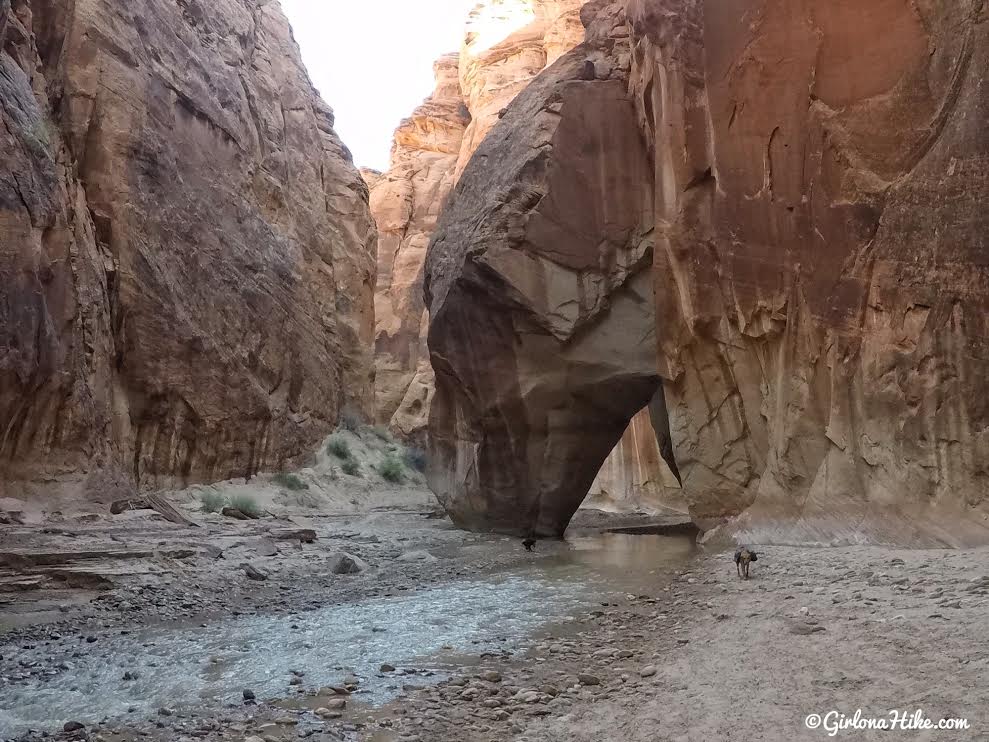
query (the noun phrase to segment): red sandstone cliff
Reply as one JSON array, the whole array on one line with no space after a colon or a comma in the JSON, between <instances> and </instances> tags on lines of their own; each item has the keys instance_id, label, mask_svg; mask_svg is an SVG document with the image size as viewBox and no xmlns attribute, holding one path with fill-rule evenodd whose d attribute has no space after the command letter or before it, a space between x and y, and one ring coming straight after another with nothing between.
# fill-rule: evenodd
<instances>
[{"instance_id":1,"label":"red sandstone cliff","mask_svg":"<svg viewBox=\"0 0 989 742\"><path fill-rule=\"evenodd\" d=\"M984 404L987 225L988 96L983 79L989 55L989 29L981 2L935 3L747 0L730 6L705 0L631 0L585 6L589 40L540 75L514 102L468 163L429 249L426 280L430 351L438 379L431 420L433 486L457 521L474 528L560 534L629 418L643 406L655 378L662 377L669 427L669 453L696 521L756 540L862 540L960 544L986 541L989 534L986 461L989 408ZM646 327L642 305L654 301L654 320ZM654 338L659 356L642 351Z\"/></svg>"},{"instance_id":2,"label":"red sandstone cliff","mask_svg":"<svg viewBox=\"0 0 989 742\"><path fill-rule=\"evenodd\" d=\"M47 494L80 490L102 496L117 488L218 479L279 467L308 451L333 426L345 405L371 413L374 256L375 235L367 204L367 189L333 130L333 117L308 80L285 17L276 2L180 1L0 0L0 247L0 495L28 497L41 485Z\"/></svg>"}]
</instances>

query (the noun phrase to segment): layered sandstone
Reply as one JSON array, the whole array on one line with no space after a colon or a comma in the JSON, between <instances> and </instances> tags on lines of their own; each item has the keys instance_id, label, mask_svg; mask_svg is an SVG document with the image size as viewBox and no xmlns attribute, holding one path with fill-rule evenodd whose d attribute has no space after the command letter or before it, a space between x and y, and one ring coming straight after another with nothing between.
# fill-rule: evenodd
<instances>
[{"instance_id":1,"label":"layered sandstone","mask_svg":"<svg viewBox=\"0 0 989 742\"><path fill-rule=\"evenodd\" d=\"M655 372L663 378L673 466L696 521L750 540L986 542L989 409L980 392L987 380L985 323L989 138L985 130L989 101L982 78L989 61L989 30L981 4L748 0L730 9L712 1L629 0L588 4L589 39L520 94L468 164L427 257L429 345L438 382L431 420L433 485L460 524L509 532L560 533L624 424L642 408ZM651 301L637 257L654 258L656 358L644 359L642 313L628 314L628 299Z\"/></svg>"},{"instance_id":2,"label":"layered sandstone","mask_svg":"<svg viewBox=\"0 0 989 742\"><path fill-rule=\"evenodd\" d=\"M88 0L0 0L0 133L0 494L29 498L40 483L48 494L84 488L100 496L117 486L178 484L246 475L280 466L302 455L335 424L343 407L370 414L373 374L369 348L373 330L374 233L365 186L333 129L333 115L311 86L285 18L276 2L180 2Z\"/></svg>"},{"instance_id":3,"label":"layered sandstone","mask_svg":"<svg viewBox=\"0 0 989 742\"><path fill-rule=\"evenodd\" d=\"M389 170L382 174L366 173L372 193L371 205L380 233L376 298L376 396L378 420L403 438L420 441L424 438L434 381L425 346L427 318L422 298L425 252L446 197L467 160L513 98L552 61L584 39L578 16L581 0L492 0L479 3L467 20L467 30L460 54L444 55L435 65L437 89L396 131Z\"/></svg>"},{"instance_id":4,"label":"layered sandstone","mask_svg":"<svg viewBox=\"0 0 989 742\"><path fill-rule=\"evenodd\" d=\"M396 131L389 171L371 179L371 209L379 229L378 280L375 296L376 332L376 417L407 438L422 432L432 392L432 375L425 347L425 309L422 297L422 280L426 249L446 197L453 185L454 171L469 117L461 96L458 74L458 54L443 56L435 65L437 89Z\"/></svg>"}]
</instances>

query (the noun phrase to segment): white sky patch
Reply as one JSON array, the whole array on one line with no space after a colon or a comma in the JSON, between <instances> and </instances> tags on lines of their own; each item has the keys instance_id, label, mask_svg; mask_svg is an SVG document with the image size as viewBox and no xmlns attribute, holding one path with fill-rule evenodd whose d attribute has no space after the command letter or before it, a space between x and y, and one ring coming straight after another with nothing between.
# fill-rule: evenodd
<instances>
[{"instance_id":1,"label":"white sky patch","mask_svg":"<svg viewBox=\"0 0 989 742\"><path fill-rule=\"evenodd\" d=\"M357 165L385 171L388 166L392 135L399 122L410 114L434 89L432 64L441 54L459 50L468 13L477 0L282 0L312 80L336 114L336 130L353 154Z\"/></svg>"}]
</instances>

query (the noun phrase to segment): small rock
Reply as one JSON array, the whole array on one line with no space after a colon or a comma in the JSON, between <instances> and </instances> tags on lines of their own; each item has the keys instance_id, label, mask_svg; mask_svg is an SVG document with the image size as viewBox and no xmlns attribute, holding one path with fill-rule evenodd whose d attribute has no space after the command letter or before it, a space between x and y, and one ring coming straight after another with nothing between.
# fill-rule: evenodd
<instances>
[{"instance_id":1,"label":"small rock","mask_svg":"<svg viewBox=\"0 0 989 742\"><path fill-rule=\"evenodd\" d=\"M278 555L279 551L274 541L267 539L259 539L255 546L255 551L261 556L266 557L270 557Z\"/></svg>"},{"instance_id":2,"label":"small rock","mask_svg":"<svg viewBox=\"0 0 989 742\"><path fill-rule=\"evenodd\" d=\"M246 701L252 701L256 700L256 695L252 690L248 689L244 689L242 692L243 698Z\"/></svg>"},{"instance_id":3,"label":"small rock","mask_svg":"<svg viewBox=\"0 0 989 742\"><path fill-rule=\"evenodd\" d=\"M329 561L329 568L331 573L339 575L345 575L358 574L368 569L368 564L356 556L343 552L339 552L330 556Z\"/></svg>"},{"instance_id":4,"label":"small rock","mask_svg":"<svg viewBox=\"0 0 989 742\"><path fill-rule=\"evenodd\" d=\"M645 678L654 676L657 672L657 668L653 665L649 665L642 668L639 673L641 677Z\"/></svg>"},{"instance_id":5,"label":"small rock","mask_svg":"<svg viewBox=\"0 0 989 742\"><path fill-rule=\"evenodd\" d=\"M72 732L79 731L85 728L85 725L80 722L76 721L69 721L64 723L63 728L63 732Z\"/></svg>"},{"instance_id":6,"label":"small rock","mask_svg":"<svg viewBox=\"0 0 989 742\"><path fill-rule=\"evenodd\" d=\"M815 624L804 622L793 622L790 626L790 633L798 635L809 635L826 631L825 627Z\"/></svg>"},{"instance_id":7,"label":"small rock","mask_svg":"<svg viewBox=\"0 0 989 742\"><path fill-rule=\"evenodd\" d=\"M500 683L502 680L502 676L499 672L495 671L486 671L480 674L480 678L487 682L496 683Z\"/></svg>"},{"instance_id":8,"label":"small rock","mask_svg":"<svg viewBox=\"0 0 989 742\"><path fill-rule=\"evenodd\" d=\"M302 529L285 529L276 531L271 534L273 538L280 540L288 540L299 541L303 543L314 543L318 537L314 529L300 528Z\"/></svg>"},{"instance_id":9,"label":"small rock","mask_svg":"<svg viewBox=\"0 0 989 742\"><path fill-rule=\"evenodd\" d=\"M810 610L808 607L804 606L799 609L799 613L804 616L808 616L810 614Z\"/></svg>"},{"instance_id":10,"label":"small rock","mask_svg":"<svg viewBox=\"0 0 989 742\"><path fill-rule=\"evenodd\" d=\"M315 714L321 718L326 719L337 719L342 717L342 713L338 711L334 711L324 707L315 709Z\"/></svg>"},{"instance_id":11,"label":"small rock","mask_svg":"<svg viewBox=\"0 0 989 742\"><path fill-rule=\"evenodd\" d=\"M395 666L385 663L379 667L380 672L387 673L393 672L396 670Z\"/></svg>"},{"instance_id":12,"label":"small rock","mask_svg":"<svg viewBox=\"0 0 989 742\"><path fill-rule=\"evenodd\" d=\"M581 685L592 686L600 685L601 681L597 676L590 674L582 673L577 676L578 680Z\"/></svg>"},{"instance_id":13,"label":"small rock","mask_svg":"<svg viewBox=\"0 0 989 742\"><path fill-rule=\"evenodd\" d=\"M251 565L243 562L240 567L245 573L249 579L257 581L264 581L268 579L268 575L262 572Z\"/></svg>"},{"instance_id":14,"label":"small rock","mask_svg":"<svg viewBox=\"0 0 989 742\"><path fill-rule=\"evenodd\" d=\"M341 710L345 708L347 704L346 699L342 698L333 698L326 701L325 708L332 710Z\"/></svg>"}]
</instances>

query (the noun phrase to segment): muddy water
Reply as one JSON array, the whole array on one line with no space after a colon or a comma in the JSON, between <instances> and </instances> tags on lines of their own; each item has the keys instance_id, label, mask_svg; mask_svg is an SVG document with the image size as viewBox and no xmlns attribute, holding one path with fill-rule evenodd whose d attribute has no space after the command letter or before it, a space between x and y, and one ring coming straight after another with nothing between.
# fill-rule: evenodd
<instances>
[{"instance_id":1,"label":"muddy water","mask_svg":"<svg viewBox=\"0 0 989 742\"><path fill-rule=\"evenodd\" d=\"M390 699L399 680L379 673L381 663L420 670L427 682L441 679L455 658L476 657L487 651L515 651L543 629L581 615L601 602L628 593L653 592L688 561L694 548L689 537L602 534L542 548L525 567L421 590L409 595L342 604L292 616L237 617L195 627L159 627L97 637L96 643L80 645L79 636L60 641L25 659L49 664L60 672L44 682L4 688L0 705L0 739L32 729L51 729L71 719L91 724L99 721L152 716L162 707L218 708L241 701L242 689L251 688L261 700L289 696L292 671L304 672L304 686L314 688L338 682L350 672L361 678L362 701L377 705ZM136 679L123 681L125 673L136 674Z\"/></svg>"}]
</instances>

